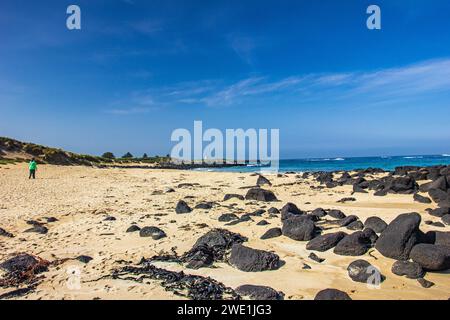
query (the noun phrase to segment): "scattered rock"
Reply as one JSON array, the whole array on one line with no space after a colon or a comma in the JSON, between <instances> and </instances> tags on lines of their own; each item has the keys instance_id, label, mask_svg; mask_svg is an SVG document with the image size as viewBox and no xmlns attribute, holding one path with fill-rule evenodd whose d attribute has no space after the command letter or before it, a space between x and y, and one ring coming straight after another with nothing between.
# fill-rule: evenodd
<instances>
[{"instance_id":1,"label":"scattered rock","mask_svg":"<svg viewBox=\"0 0 450 320\"><path fill-rule=\"evenodd\" d=\"M196 209L200 209L207 210L212 209L213 205L213 203L211 202L205 202L197 204L194 208Z\"/></svg>"},{"instance_id":2,"label":"scattered rock","mask_svg":"<svg viewBox=\"0 0 450 320\"><path fill-rule=\"evenodd\" d=\"M236 244L232 246L231 254L229 259L229 263L233 266L242 271L249 272L258 272L268 270L275 270L280 267L280 263L279 256L273 253L261 250L254 249L244 246L241 244Z\"/></svg>"},{"instance_id":3,"label":"scattered rock","mask_svg":"<svg viewBox=\"0 0 450 320\"><path fill-rule=\"evenodd\" d=\"M352 197L346 197L344 198L343 198L337 201L337 203L341 203L352 202L356 201L356 198Z\"/></svg>"},{"instance_id":4,"label":"scattered rock","mask_svg":"<svg viewBox=\"0 0 450 320\"><path fill-rule=\"evenodd\" d=\"M91 260L92 262L93 258L89 256L83 255L79 256L75 259L83 263L88 264Z\"/></svg>"},{"instance_id":5,"label":"scattered rock","mask_svg":"<svg viewBox=\"0 0 450 320\"><path fill-rule=\"evenodd\" d=\"M322 252L326 251L336 246L347 234L343 232L337 232L335 233L325 234L317 237L313 239L307 243L306 248L308 250L312 250Z\"/></svg>"},{"instance_id":6,"label":"scattered rock","mask_svg":"<svg viewBox=\"0 0 450 320\"><path fill-rule=\"evenodd\" d=\"M328 216L329 216L336 219L344 219L346 216L341 210L333 209L334 210L330 210L327 212Z\"/></svg>"},{"instance_id":7,"label":"scattered rock","mask_svg":"<svg viewBox=\"0 0 450 320\"><path fill-rule=\"evenodd\" d=\"M131 225L126 231L127 233L136 232L141 230L141 228L136 225Z\"/></svg>"},{"instance_id":8,"label":"scattered rock","mask_svg":"<svg viewBox=\"0 0 450 320\"><path fill-rule=\"evenodd\" d=\"M364 236L364 237L369 240L371 247L374 247L378 238L378 237L374 230L370 228L366 228L362 231Z\"/></svg>"},{"instance_id":9,"label":"scattered rock","mask_svg":"<svg viewBox=\"0 0 450 320\"><path fill-rule=\"evenodd\" d=\"M314 210L311 213L311 215L318 216L316 217L321 218L327 215L327 212L325 210L321 208L318 208Z\"/></svg>"},{"instance_id":10,"label":"scattered rock","mask_svg":"<svg viewBox=\"0 0 450 320\"><path fill-rule=\"evenodd\" d=\"M315 300L352 300L347 293L344 292L336 289L326 289L317 293L314 299Z\"/></svg>"},{"instance_id":11,"label":"scattered rock","mask_svg":"<svg viewBox=\"0 0 450 320\"><path fill-rule=\"evenodd\" d=\"M260 226L264 226L269 224L270 223L265 220L262 220L258 222L257 225Z\"/></svg>"},{"instance_id":12,"label":"scattered rock","mask_svg":"<svg viewBox=\"0 0 450 320\"><path fill-rule=\"evenodd\" d=\"M313 221L309 217L305 216L296 216L298 217L293 217L283 221L282 230L282 234L294 240L301 241L308 241L314 238L318 230Z\"/></svg>"},{"instance_id":13,"label":"scattered rock","mask_svg":"<svg viewBox=\"0 0 450 320\"><path fill-rule=\"evenodd\" d=\"M310 266L307 264L303 263L303 265L302 269L304 270L308 270L312 269L311 266Z\"/></svg>"},{"instance_id":14,"label":"scattered rock","mask_svg":"<svg viewBox=\"0 0 450 320\"><path fill-rule=\"evenodd\" d=\"M165 232L159 228L157 227L152 226L148 227L145 227L141 229L139 233L140 237L150 237L154 240L158 240L167 236Z\"/></svg>"},{"instance_id":15,"label":"scattered rock","mask_svg":"<svg viewBox=\"0 0 450 320\"><path fill-rule=\"evenodd\" d=\"M181 200L177 203L177 205L175 210L177 214L183 214L190 213L192 210L185 201Z\"/></svg>"},{"instance_id":16,"label":"scattered rock","mask_svg":"<svg viewBox=\"0 0 450 320\"><path fill-rule=\"evenodd\" d=\"M371 217L368 217L364 224L364 225L365 228L369 228L376 232L377 233L382 233L386 228L388 226L387 223L380 218L375 216Z\"/></svg>"},{"instance_id":17,"label":"scattered rock","mask_svg":"<svg viewBox=\"0 0 450 320\"><path fill-rule=\"evenodd\" d=\"M416 280L418 281L418 282L422 287L427 289L430 288L435 285L434 283L423 278L420 278Z\"/></svg>"},{"instance_id":18,"label":"scattered rock","mask_svg":"<svg viewBox=\"0 0 450 320\"><path fill-rule=\"evenodd\" d=\"M425 197L417 193L415 193L413 197L415 201L421 203L428 204L432 203L431 199L427 197Z\"/></svg>"},{"instance_id":19,"label":"scattered rock","mask_svg":"<svg viewBox=\"0 0 450 320\"><path fill-rule=\"evenodd\" d=\"M362 222L358 220L353 222L348 225L347 224L347 229L352 230L363 230L364 228L364 226Z\"/></svg>"},{"instance_id":20,"label":"scattered rock","mask_svg":"<svg viewBox=\"0 0 450 320\"><path fill-rule=\"evenodd\" d=\"M272 288L266 286L248 285L243 285L236 288L236 292L241 296L248 297L253 300L284 300L284 294L275 290Z\"/></svg>"},{"instance_id":21,"label":"scattered rock","mask_svg":"<svg viewBox=\"0 0 450 320\"><path fill-rule=\"evenodd\" d=\"M304 215L306 213L298 208L295 204L291 203L288 203L282 207L281 212L281 219L282 221L292 217Z\"/></svg>"},{"instance_id":22,"label":"scattered rock","mask_svg":"<svg viewBox=\"0 0 450 320\"><path fill-rule=\"evenodd\" d=\"M273 238L278 237L282 235L282 232L280 228L272 228L268 230L259 238L263 240L264 240Z\"/></svg>"},{"instance_id":23,"label":"scattered rock","mask_svg":"<svg viewBox=\"0 0 450 320\"><path fill-rule=\"evenodd\" d=\"M238 220L239 218L236 214L230 213L226 213L228 214L222 214L218 219L218 221L223 222L229 222L234 220Z\"/></svg>"},{"instance_id":24,"label":"scattered rock","mask_svg":"<svg viewBox=\"0 0 450 320\"><path fill-rule=\"evenodd\" d=\"M259 175L257 181L256 185L258 186L265 185L269 185L271 186L272 184L268 179L261 175Z\"/></svg>"},{"instance_id":25,"label":"scattered rock","mask_svg":"<svg viewBox=\"0 0 450 320\"><path fill-rule=\"evenodd\" d=\"M408 260L410 251L420 238L419 227L421 220L421 216L417 213L406 213L398 216L393 220L381 234L376 244L376 248L383 256L398 260Z\"/></svg>"},{"instance_id":26,"label":"scattered rock","mask_svg":"<svg viewBox=\"0 0 450 320\"><path fill-rule=\"evenodd\" d=\"M239 200L244 200L244 196L237 194L225 194L223 201L227 201L233 198L235 198Z\"/></svg>"},{"instance_id":27,"label":"scattered rock","mask_svg":"<svg viewBox=\"0 0 450 320\"><path fill-rule=\"evenodd\" d=\"M359 256L365 254L371 246L370 239L367 238L363 232L359 231L346 236L335 246L334 251L335 254L347 256Z\"/></svg>"},{"instance_id":28,"label":"scattered rock","mask_svg":"<svg viewBox=\"0 0 450 320\"><path fill-rule=\"evenodd\" d=\"M314 253L310 253L310 255L308 256L310 259L319 263L321 263L326 260L324 259L319 257Z\"/></svg>"},{"instance_id":29,"label":"scattered rock","mask_svg":"<svg viewBox=\"0 0 450 320\"><path fill-rule=\"evenodd\" d=\"M273 192L260 188L253 188L249 189L245 197L246 200L252 200L269 202L278 201L276 197Z\"/></svg>"},{"instance_id":30,"label":"scattered rock","mask_svg":"<svg viewBox=\"0 0 450 320\"><path fill-rule=\"evenodd\" d=\"M446 207L441 207L443 208L437 208L429 211L429 214L436 217L442 217L446 215L450 214L450 208Z\"/></svg>"},{"instance_id":31,"label":"scattered rock","mask_svg":"<svg viewBox=\"0 0 450 320\"><path fill-rule=\"evenodd\" d=\"M2 236L10 238L14 237L15 236L11 233L2 228L0 228L0 236Z\"/></svg>"},{"instance_id":32,"label":"scattered rock","mask_svg":"<svg viewBox=\"0 0 450 320\"><path fill-rule=\"evenodd\" d=\"M271 207L268 211L269 214L279 214L280 212L277 208L273 207Z\"/></svg>"},{"instance_id":33,"label":"scattered rock","mask_svg":"<svg viewBox=\"0 0 450 320\"><path fill-rule=\"evenodd\" d=\"M448 215L444 215L441 219L444 224L449 225L450 225L450 214L446 214Z\"/></svg>"},{"instance_id":34,"label":"scattered rock","mask_svg":"<svg viewBox=\"0 0 450 320\"><path fill-rule=\"evenodd\" d=\"M40 261L35 257L31 255L24 253L25 254L20 254L11 258L4 262L0 264L0 269L1 269L9 273L24 273L28 272L32 270L36 274L47 270L46 266L40 263Z\"/></svg>"},{"instance_id":35,"label":"scattered rock","mask_svg":"<svg viewBox=\"0 0 450 320\"><path fill-rule=\"evenodd\" d=\"M48 228L42 225L34 225L33 227L26 230L23 232L30 233L47 234L48 232Z\"/></svg>"},{"instance_id":36,"label":"scattered rock","mask_svg":"<svg viewBox=\"0 0 450 320\"><path fill-rule=\"evenodd\" d=\"M406 261L396 261L393 265L391 271L395 274L399 276L405 276L410 279L415 279L422 278L425 274L425 273L422 267L418 264L414 262Z\"/></svg>"},{"instance_id":37,"label":"scattered rock","mask_svg":"<svg viewBox=\"0 0 450 320\"><path fill-rule=\"evenodd\" d=\"M412 260L420 265L425 270L435 271L439 271L443 270L450 269L450 248L445 246L421 243L414 246L411 251L410 256Z\"/></svg>"},{"instance_id":38,"label":"scattered rock","mask_svg":"<svg viewBox=\"0 0 450 320\"><path fill-rule=\"evenodd\" d=\"M347 268L348 274L351 279L356 282L367 283L368 283L369 278L371 278L376 273L378 273L382 282L383 278L383 277L378 269L373 266L368 262L364 260L356 260L351 263Z\"/></svg>"},{"instance_id":39,"label":"scattered rock","mask_svg":"<svg viewBox=\"0 0 450 320\"><path fill-rule=\"evenodd\" d=\"M106 221L116 221L116 218L112 216L108 216L103 220Z\"/></svg>"},{"instance_id":40,"label":"scattered rock","mask_svg":"<svg viewBox=\"0 0 450 320\"><path fill-rule=\"evenodd\" d=\"M339 221L339 225L340 227L344 227L348 225L353 222L358 220L358 217L354 215L349 215L351 216L348 216Z\"/></svg>"}]
</instances>

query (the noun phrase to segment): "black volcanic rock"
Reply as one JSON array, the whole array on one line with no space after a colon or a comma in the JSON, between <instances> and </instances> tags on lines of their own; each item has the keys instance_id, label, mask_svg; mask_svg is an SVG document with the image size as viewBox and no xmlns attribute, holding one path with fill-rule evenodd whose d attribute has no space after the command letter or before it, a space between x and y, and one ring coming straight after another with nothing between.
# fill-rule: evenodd
<instances>
[{"instance_id":1,"label":"black volcanic rock","mask_svg":"<svg viewBox=\"0 0 450 320\"><path fill-rule=\"evenodd\" d=\"M280 212L281 212L281 219L282 221L295 216L300 216L306 214L305 212L299 209L298 208L295 204L291 203L287 203L287 204L283 206Z\"/></svg>"},{"instance_id":2,"label":"black volcanic rock","mask_svg":"<svg viewBox=\"0 0 450 320\"><path fill-rule=\"evenodd\" d=\"M343 219L347 216L340 210L334 209L333 210L329 210L327 211L327 215L333 218L338 219Z\"/></svg>"},{"instance_id":3,"label":"black volcanic rock","mask_svg":"<svg viewBox=\"0 0 450 320\"><path fill-rule=\"evenodd\" d=\"M410 279L415 279L422 278L425 274L425 273L422 267L418 264L414 262L406 261L396 261L393 265L391 271L395 274L399 276L405 276Z\"/></svg>"},{"instance_id":4,"label":"black volcanic rock","mask_svg":"<svg viewBox=\"0 0 450 320\"><path fill-rule=\"evenodd\" d=\"M450 247L443 246L439 245L427 244L421 243L423 244L418 244L412 248L410 255L411 259L418 264L425 270L438 271L450 269Z\"/></svg>"},{"instance_id":5,"label":"black volcanic rock","mask_svg":"<svg viewBox=\"0 0 450 320\"><path fill-rule=\"evenodd\" d=\"M381 234L376 244L376 248L383 256L398 260L408 260L411 249L419 240L420 236L419 227L421 220L421 216L417 213L407 213L399 215L395 218Z\"/></svg>"},{"instance_id":6,"label":"black volcanic rock","mask_svg":"<svg viewBox=\"0 0 450 320\"><path fill-rule=\"evenodd\" d=\"M245 197L246 200L252 200L269 202L278 201L278 200L272 191L267 190L260 188L251 188L253 189L249 189Z\"/></svg>"},{"instance_id":7,"label":"black volcanic rock","mask_svg":"<svg viewBox=\"0 0 450 320\"><path fill-rule=\"evenodd\" d=\"M334 251L335 254L346 256L357 256L364 255L368 250L372 246L370 241L363 232L359 231L346 236L335 246Z\"/></svg>"},{"instance_id":8,"label":"black volcanic rock","mask_svg":"<svg viewBox=\"0 0 450 320\"><path fill-rule=\"evenodd\" d=\"M326 251L336 246L347 234L343 232L337 232L335 233L325 234L317 237L311 240L307 243L306 248L308 250L312 250L322 252Z\"/></svg>"},{"instance_id":9,"label":"black volcanic rock","mask_svg":"<svg viewBox=\"0 0 450 320\"><path fill-rule=\"evenodd\" d=\"M380 218L375 216L371 217L368 217L364 224L364 225L365 228L369 228L373 230L377 233L382 233L386 228L388 226L386 222Z\"/></svg>"},{"instance_id":10,"label":"black volcanic rock","mask_svg":"<svg viewBox=\"0 0 450 320\"><path fill-rule=\"evenodd\" d=\"M273 253L261 250L259 250L247 247L240 244L236 244L232 246L231 254L229 259L229 263L233 266L242 271L249 272L257 272L269 270L275 270L280 267L280 263L279 256Z\"/></svg>"},{"instance_id":11,"label":"black volcanic rock","mask_svg":"<svg viewBox=\"0 0 450 320\"><path fill-rule=\"evenodd\" d=\"M347 293L344 292L336 289L324 289L316 294L314 300L352 300Z\"/></svg>"},{"instance_id":12,"label":"black volcanic rock","mask_svg":"<svg viewBox=\"0 0 450 320\"><path fill-rule=\"evenodd\" d=\"M368 262L364 260L356 260L351 263L347 268L348 274L351 279L356 282L367 283L368 283L369 278L373 276L376 271L379 275L381 280L383 280L383 277L378 269L373 266Z\"/></svg>"},{"instance_id":13,"label":"black volcanic rock","mask_svg":"<svg viewBox=\"0 0 450 320\"><path fill-rule=\"evenodd\" d=\"M256 185L258 186L267 185L271 186L272 184L267 178L261 175L259 175L257 181Z\"/></svg>"},{"instance_id":14,"label":"black volcanic rock","mask_svg":"<svg viewBox=\"0 0 450 320\"><path fill-rule=\"evenodd\" d=\"M425 197L417 193L415 193L413 197L415 201L421 203L428 204L432 203L431 199L427 197Z\"/></svg>"},{"instance_id":15,"label":"black volcanic rock","mask_svg":"<svg viewBox=\"0 0 450 320\"><path fill-rule=\"evenodd\" d=\"M239 200L244 200L244 196L237 194L225 194L223 201L227 201L231 199L235 198Z\"/></svg>"},{"instance_id":16,"label":"black volcanic rock","mask_svg":"<svg viewBox=\"0 0 450 320\"><path fill-rule=\"evenodd\" d=\"M268 230L259 238L263 240L264 240L273 238L278 237L282 235L282 232L280 228L272 228Z\"/></svg>"},{"instance_id":17,"label":"black volcanic rock","mask_svg":"<svg viewBox=\"0 0 450 320\"><path fill-rule=\"evenodd\" d=\"M190 213L192 210L185 201L181 200L177 203L175 210L177 214L183 214Z\"/></svg>"},{"instance_id":18,"label":"black volcanic rock","mask_svg":"<svg viewBox=\"0 0 450 320\"><path fill-rule=\"evenodd\" d=\"M237 287L235 291L241 296L248 297L253 300L284 300L284 294L275 290L272 288L266 286L248 285L242 285Z\"/></svg>"},{"instance_id":19,"label":"black volcanic rock","mask_svg":"<svg viewBox=\"0 0 450 320\"><path fill-rule=\"evenodd\" d=\"M150 227L146 227L142 228L139 232L140 237L150 237L154 240L158 240L162 238L166 237L166 233L164 231L157 227L152 226Z\"/></svg>"},{"instance_id":20,"label":"black volcanic rock","mask_svg":"<svg viewBox=\"0 0 450 320\"><path fill-rule=\"evenodd\" d=\"M315 237L318 230L313 221L309 217L305 216L296 216L283 221L282 230L282 234L294 240L301 241L309 241Z\"/></svg>"}]
</instances>

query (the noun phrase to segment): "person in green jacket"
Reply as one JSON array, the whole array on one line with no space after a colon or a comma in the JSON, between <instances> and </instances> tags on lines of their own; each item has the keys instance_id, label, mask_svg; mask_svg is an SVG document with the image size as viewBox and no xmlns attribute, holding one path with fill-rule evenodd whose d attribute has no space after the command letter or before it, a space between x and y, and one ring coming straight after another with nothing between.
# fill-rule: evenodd
<instances>
[{"instance_id":1,"label":"person in green jacket","mask_svg":"<svg viewBox=\"0 0 450 320\"><path fill-rule=\"evenodd\" d=\"M31 178L35 179L35 175L37 168L37 164L34 157L33 159L32 157L32 159L29 164L29 179L31 179Z\"/></svg>"}]
</instances>

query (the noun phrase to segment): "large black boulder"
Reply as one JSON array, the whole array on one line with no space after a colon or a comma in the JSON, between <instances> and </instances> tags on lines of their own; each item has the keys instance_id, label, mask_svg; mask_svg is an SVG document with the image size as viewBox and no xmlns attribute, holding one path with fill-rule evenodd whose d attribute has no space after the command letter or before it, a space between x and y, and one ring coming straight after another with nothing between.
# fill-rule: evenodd
<instances>
[{"instance_id":1,"label":"large black boulder","mask_svg":"<svg viewBox=\"0 0 450 320\"><path fill-rule=\"evenodd\" d=\"M437 271L445 270L450 269L450 248L445 246L440 245L426 244L422 243L417 245L413 247L411 251L410 256L412 260L420 265L424 270Z\"/></svg>"},{"instance_id":2,"label":"large black boulder","mask_svg":"<svg viewBox=\"0 0 450 320\"><path fill-rule=\"evenodd\" d=\"M337 232L335 233L325 234L317 237L311 240L307 243L306 248L308 250L312 250L322 252L326 251L336 246L347 234L343 232Z\"/></svg>"},{"instance_id":3,"label":"large black boulder","mask_svg":"<svg viewBox=\"0 0 450 320\"><path fill-rule=\"evenodd\" d=\"M393 220L381 234L376 244L376 248L383 256L398 260L408 260L410 251L419 240L421 236L420 235L419 227L421 220L421 216L417 213L406 213L398 216Z\"/></svg>"},{"instance_id":4,"label":"large black boulder","mask_svg":"<svg viewBox=\"0 0 450 320\"><path fill-rule=\"evenodd\" d=\"M240 244L236 244L232 246L231 254L229 260L230 264L240 270L246 272L257 272L269 270L276 270L281 266L279 256L273 253L261 250L259 250L247 247Z\"/></svg>"},{"instance_id":5,"label":"large black boulder","mask_svg":"<svg viewBox=\"0 0 450 320\"><path fill-rule=\"evenodd\" d=\"M442 176L431 182L421 185L419 189L420 189L421 192L428 192L433 189L439 189L445 191L447 190L447 182L445 177Z\"/></svg>"},{"instance_id":6,"label":"large black boulder","mask_svg":"<svg viewBox=\"0 0 450 320\"><path fill-rule=\"evenodd\" d=\"M389 180L385 188L389 193L404 194L411 194L415 192L419 189L419 187L417 183L412 177L407 176L405 177L396 177Z\"/></svg>"},{"instance_id":7,"label":"large black boulder","mask_svg":"<svg viewBox=\"0 0 450 320\"><path fill-rule=\"evenodd\" d=\"M284 294L275 290L272 288L266 286L250 285L242 285L235 289L238 294L244 297L248 297L253 300L284 300Z\"/></svg>"},{"instance_id":8,"label":"large black boulder","mask_svg":"<svg viewBox=\"0 0 450 320\"><path fill-rule=\"evenodd\" d=\"M336 254L346 256L357 256L364 255L368 250L371 246L371 242L362 231L358 231L344 237L335 247L333 252Z\"/></svg>"},{"instance_id":9,"label":"large black boulder","mask_svg":"<svg viewBox=\"0 0 450 320\"><path fill-rule=\"evenodd\" d=\"M324 289L316 294L314 300L352 300L348 294L342 291L335 289Z\"/></svg>"},{"instance_id":10,"label":"large black boulder","mask_svg":"<svg viewBox=\"0 0 450 320\"><path fill-rule=\"evenodd\" d=\"M365 228L369 228L373 230L377 233L382 233L386 228L388 226L386 222L380 218L375 216L371 217L368 217L364 224L364 225Z\"/></svg>"},{"instance_id":11,"label":"large black boulder","mask_svg":"<svg viewBox=\"0 0 450 320\"><path fill-rule=\"evenodd\" d=\"M246 200L253 200L269 202L278 201L276 197L272 191L267 190L260 188L252 188L250 189L249 189L245 197Z\"/></svg>"},{"instance_id":12,"label":"large black boulder","mask_svg":"<svg viewBox=\"0 0 450 320\"><path fill-rule=\"evenodd\" d=\"M310 217L306 216L296 216L298 217L293 217L283 221L282 230L282 234L294 240L301 241L308 241L312 239L317 235L318 229L313 222Z\"/></svg>"},{"instance_id":13,"label":"large black boulder","mask_svg":"<svg viewBox=\"0 0 450 320\"><path fill-rule=\"evenodd\" d=\"M422 267L418 264L414 262L406 261L396 261L393 265L391 271L395 274L399 276L405 276L410 279L415 279L422 278L425 274L425 273Z\"/></svg>"}]
</instances>

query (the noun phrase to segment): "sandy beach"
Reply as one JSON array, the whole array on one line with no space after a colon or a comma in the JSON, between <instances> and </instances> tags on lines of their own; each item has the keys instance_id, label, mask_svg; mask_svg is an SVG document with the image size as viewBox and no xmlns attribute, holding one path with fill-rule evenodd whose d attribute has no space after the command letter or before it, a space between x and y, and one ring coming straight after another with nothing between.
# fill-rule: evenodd
<instances>
[{"instance_id":1,"label":"sandy beach","mask_svg":"<svg viewBox=\"0 0 450 320\"><path fill-rule=\"evenodd\" d=\"M214 268L186 269L179 264L160 262L156 265L167 269L210 277L232 288L245 284L266 285L284 293L286 299L313 299L317 292L326 288L335 288L346 292L354 299L449 299L450 279L448 273L427 273L426 279L436 284L426 290L416 281L392 274L391 267L395 261L384 257L376 249L361 257L347 257L334 254L331 250L317 254L326 261L319 263L311 260L305 242L295 241L284 236L261 241L260 236L270 228L281 226L281 220L266 213L249 221L228 227L217 220L220 215L226 213L242 214L274 206L279 209L287 202L293 202L303 210L313 210L319 207L342 210L348 215L355 214L364 222L367 217L378 216L388 223L401 213L417 212L422 215L421 230L433 230L432 226L424 225L423 220L440 221L424 212L430 206L414 202L411 195L389 195L385 197L374 197L372 193L352 195L357 201L342 204L336 201L351 195L351 186L343 186L331 189L314 190L309 187L319 184L311 179L301 179L296 174L266 176L273 184L270 188L280 201L268 203L234 199L223 201L224 194L233 193L245 195L248 187L255 185L257 178L252 174L171 170L107 169L45 165L40 166L37 180L28 180L26 167L22 165L0 166L0 227L14 234L14 238L0 237L0 262L16 253L29 253L49 261L86 255L94 259L87 264L74 260L70 260L44 273L42 283L23 299L179 299L179 297L161 287L158 281L137 282L102 278L126 263L138 263L143 257L147 258L172 249L181 254L190 249L197 239L212 228L225 228L249 238L246 245L252 248L275 252L285 263L279 270L259 272L243 272L225 263L216 263ZM366 284L353 282L348 276L346 268L353 261L362 258L381 270L386 279L379 289L368 288ZM166 232L167 237L159 240L139 237L139 233L125 233L134 222L139 226L157 226ZM190 214L175 214L175 205L182 198L192 207L204 201L216 203L211 210L194 209ZM58 221L44 224L49 230L47 234L23 233L29 226L27 220L45 221L44 217L55 217ZM70 283L73 271L79 274L80 286L75 288ZM256 225L262 219L270 223L264 226ZM328 232L348 231L343 228L334 228ZM108 216L115 217L115 221L103 221ZM195 185L177 187L182 183L190 183ZM304 263L310 266L309 270L301 269ZM175 192L165 193L167 188L173 188ZM450 231L448 225L439 231ZM9 289L0 289L1 295Z\"/></svg>"}]
</instances>

